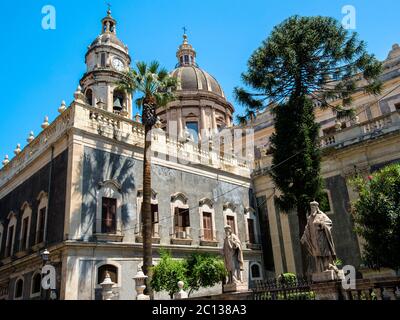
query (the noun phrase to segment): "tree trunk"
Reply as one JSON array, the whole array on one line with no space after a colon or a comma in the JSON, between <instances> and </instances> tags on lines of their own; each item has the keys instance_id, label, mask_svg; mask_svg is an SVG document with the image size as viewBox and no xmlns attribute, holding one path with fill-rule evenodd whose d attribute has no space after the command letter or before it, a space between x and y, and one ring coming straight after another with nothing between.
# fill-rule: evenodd
<instances>
[{"instance_id":1,"label":"tree trunk","mask_svg":"<svg viewBox=\"0 0 400 320\"><path fill-rule=\"evenodd\" d=\"M150 285L151 277L151 268L153 264L152 257L152 228L151 205L151 126L145 124L145 146L144 150L143 171L143 192L142 215L142 225L143 247L143 270L144 274L148 276L146 283L146 292L152 299L153 293Z\"/></svg>"}]
</instances>

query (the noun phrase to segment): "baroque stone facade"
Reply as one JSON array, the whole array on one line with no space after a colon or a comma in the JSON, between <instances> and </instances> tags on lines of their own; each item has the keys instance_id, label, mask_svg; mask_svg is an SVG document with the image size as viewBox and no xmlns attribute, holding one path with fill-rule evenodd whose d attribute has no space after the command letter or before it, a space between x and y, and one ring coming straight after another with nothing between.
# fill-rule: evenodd
<instances>
[{"instance_id":1,"label":"baroque stone facade","mask_svg":"<svg viewBox=\"0 0 400 320\"><path fill-rule=\"evenodd\" d=\"M354 225L351 210L351 203L358 197L348 181L357 174L366 177L370 174L388 164L400 161L400 48L396 43L383 63L384 71L382 75L383 87L381 94L377 96L368 95L360 91L355 94L352 106L357 116L355 119L348 119L340 123L331 109L322 110L316 101L315 106L316 121L320 123L320 136L323 159L322 164L322 172L325 182L326 193L330 208L327 214L334 224L333 235L336 246L338 257L346 264L355 266L361 273L367 274L369 271L362 265L361 256L364 240L356 236L353 229ZM257 149L256 154L255 169L252 174L256 197L262 197L266 198L267 218L269 225L269 232L271 255L264 256L265 261L273 260L274 271L278 274L285 272L302 273L298 223L296 212L280 212L275 205L274 197L279 191L275 187L271 178L267 173L271 166L272 158L268 153L269 143L269 138L273 132L274 119L269 110L258 115L256 120L249 125L255 130L254 136ZM334 104L340 103L340 99L334 99L329 103Z\"/></svg>"},{"instance_id":2,"label":"baroque stone facade","mask_svg":"<svg viewBox=\"0 0 400 320\"><path fill-rule=\"evenodd\" d=\"M36 138L30 137L26 146L0 170L0 299L40 299L40 270L43 263L40 254L46 247L50 253L50 263L57 268L57 291L59 299L101 299L100 285L108 271L114 284L114 299L135 299L133 278L142 262L141 218L144 129L138 118L132 119L132 104L130 95L117 90L116 84L131 62L127 47L117 38L116 21L109 12L102 22L102 33L89 47L86 57L87 71L80 82L80 86L74 94L74 100L68 108L60 107L60 114L53 122L42 125L44 129ZM181 258L195 252L208 252L222 256L225 224L231 224L242 243L245 263L244 276L251 286L253 280L261 279L264 273L259 226L250 179L250 160L224 155L212 148L203 149L194 141L183 141L158 128L153 135L152 190L154 261L158 261L160 248L170 249L174 258ZM218 100L224 113L229 108L222 121L229 127L233 108L224 98L217 82L210 76L208 80L213 91L218 85L219 94L198 88L191 93L200 94L208 101ZM197 294L222 293L220 285ZM191 106L201 110L200 101L193 101ZM168 298L167 294L160 293L155 298ZM214 123L214 113L210 112L210 123Z\"/></svg>"}]
</instances>

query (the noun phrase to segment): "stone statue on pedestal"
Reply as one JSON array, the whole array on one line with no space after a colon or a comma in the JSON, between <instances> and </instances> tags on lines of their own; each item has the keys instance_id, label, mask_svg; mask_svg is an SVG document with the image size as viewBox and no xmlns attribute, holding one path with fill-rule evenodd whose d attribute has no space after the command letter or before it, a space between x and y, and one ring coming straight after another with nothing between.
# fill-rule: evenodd
<instances>
[{"instance_id":1,"label":"stone statue on pedestal","mask_svg":"<svg viewBox=\"0 0 400 320\"><path fill-rule=\"evenodd\" d=\"M305 246L308 252L314 259L315 263L313 277L314 279L314 275L320 275L325 273L325 276L319 277L322 282L324 277L328 280L335 280L331 278L336 278L337 270L335 267L336 253L331 230L332 228L332 222L326 214L320 210L318 202L310 202L311 208L311 213L308 219L304 233L301 239L301 243Z\"/></svg>"},{"instance_id":2,"label":"stone statue on pedestal","mask_svg":"<svg viewBox=\"0 0 400 320\"><path fill-rule=\"evenodd\" d=\"M227 285L237 283L242 283L242 271L244 270L243 265L243 253L241 243L238 237L235 234L234 235L230 226L225 226L225 234L226 236L224 240L224 244L223 248L224 256L225 266L228 272L228 278Z\"/></svg>"}]
</instances>

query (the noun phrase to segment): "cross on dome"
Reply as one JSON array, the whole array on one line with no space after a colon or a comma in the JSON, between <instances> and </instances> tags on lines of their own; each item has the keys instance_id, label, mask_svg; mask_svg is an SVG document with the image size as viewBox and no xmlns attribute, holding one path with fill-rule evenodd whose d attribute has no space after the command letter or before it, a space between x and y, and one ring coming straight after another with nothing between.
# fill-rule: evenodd
<instances>
[{"instance_id":1,"label":"cross on dome","mask_svg":"<svg viewBox=\"0 0 400 320\"><path fill-rule=\"evenodd\" d=\"M186 33L188 28L184 27L183 28L184 33L183 36L183 42L179 47L177 52L178 64L180 66L197 66L196 61L196 52L192 46L188 41L188 37Z\"/></svg>"}]
</instances>

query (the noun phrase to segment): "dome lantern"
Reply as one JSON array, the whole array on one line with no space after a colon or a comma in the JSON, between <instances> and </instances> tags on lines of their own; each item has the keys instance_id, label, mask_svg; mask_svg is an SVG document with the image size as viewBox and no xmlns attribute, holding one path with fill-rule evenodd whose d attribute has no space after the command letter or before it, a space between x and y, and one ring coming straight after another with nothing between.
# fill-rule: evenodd
<instances>
[{"instance_id":1,"label":"dome lantern","mask_svg":"<svg viewBox=\"0 0 400 320\"><path fill-rule=\"evenodd\" d=\"M180 66L197 66L196 61L196 52L192 46L188 41L188 37L186 33L186 28L184 28L183 41L183 42L179 47L177 52L178 64Z\"/></svg>"}]
</instances>

